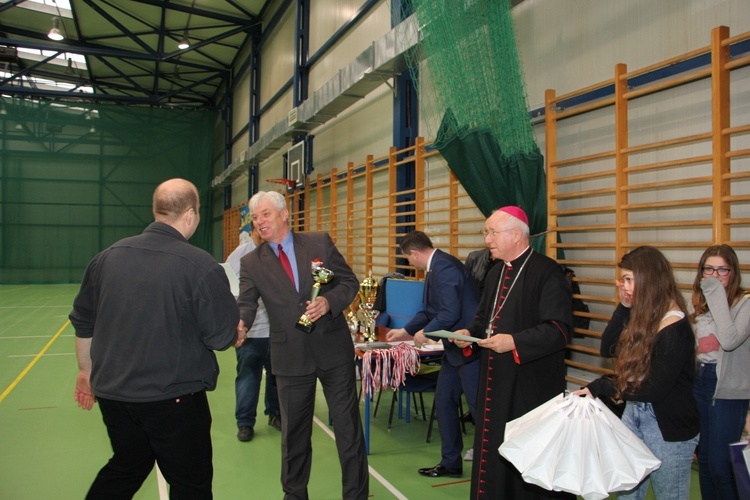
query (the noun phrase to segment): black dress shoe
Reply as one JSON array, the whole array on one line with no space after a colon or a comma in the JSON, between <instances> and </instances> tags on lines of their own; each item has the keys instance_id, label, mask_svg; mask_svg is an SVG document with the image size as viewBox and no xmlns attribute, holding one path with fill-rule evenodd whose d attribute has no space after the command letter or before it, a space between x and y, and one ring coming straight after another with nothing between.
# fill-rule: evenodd
<instances>
[{"instance_id":1,"label":"black dress shoe","mask_svg":"<svg viewBox=\"0 0 750 500\"><path fill-rule=\"evenodd\" d=\"M474 423L474 421L470 412L465 412L460 418L460 422L465 423Z\"/></svg>"},{"instance_id":2,"label":"black dress shoe","mask_svg":"<svg viewBox=\"0 0 750 500\"><path fill-rule=\"evenodd\" d=\"M251 441L254 436L254 428L249 426L240 426L238 430L237 436L238 440L244 442Z\"/></svg>"},{"instance_id":3,"label":"black dress shoe","mask_svg":"<svg viewBox=\"0 0 750 500\"><path fill-rule=\"evenodd\" d=\"M462 477L462 468L447 468L440 464L439 464L431 468L423 468L418 470L419 474L423 476L430 477L451 477L458 478Z\"/></svg>"},{"instance_id":4,"label":"black dress shoe","mask_svg":"<svg viewBox=\"0 0 750 500\"><path fill-rule=\"evenodd\" d=\"M268 425L273 427L278 430L281 431L281 417L277 415L273 415L269 417L268 421Z\"/></svg>"}]
</instances>

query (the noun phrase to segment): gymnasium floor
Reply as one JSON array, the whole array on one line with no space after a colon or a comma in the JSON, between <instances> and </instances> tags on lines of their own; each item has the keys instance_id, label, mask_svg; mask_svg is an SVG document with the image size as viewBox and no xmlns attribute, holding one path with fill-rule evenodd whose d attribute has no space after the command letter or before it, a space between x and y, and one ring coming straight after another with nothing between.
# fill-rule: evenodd
<instances>
[{"instance_id":1,"label":"gymnasium floor","mask_svg":"<svg viewBox=\"0 0 750 500\"><path fill-rule=\"evenodd\" d=\"M79 409L72 398L77 370L73 331L66 318L79 285L0 285L0 431L0 500L82 499L96 473L112 454L98 408L88 412ZM279 482L280 433L259 419L254 440L248 443L237 442L234 418L234 354L231 349L217 354L222 369L217 389L209 394L213 416L214 470L214 497L219 500L241 498L270 499L283 497ZM396 420L391 430L387 429L387 412L390 399L384 396L382 406L371 426L370 497L384 499L399 498L464 499L469 496L469 464L465 463L464 479L432 480L418 476L416 468L435 465L440 460L440 440L436 429L431 443L426 443L427 422L413 418L411 424ZM323 395L319 390L313 439L314 456L309 492L312 500L340 499L340 472L332 433L327 425L328 414ZM151 474L135 498L140 499L159 499L159 490L156 474ZM697 476L694 472L692 498L698 499ZM431 397L427 394L425 403L429 412ZM470 424L466 431L474 432Z\"/></svg>"}]
</instances>

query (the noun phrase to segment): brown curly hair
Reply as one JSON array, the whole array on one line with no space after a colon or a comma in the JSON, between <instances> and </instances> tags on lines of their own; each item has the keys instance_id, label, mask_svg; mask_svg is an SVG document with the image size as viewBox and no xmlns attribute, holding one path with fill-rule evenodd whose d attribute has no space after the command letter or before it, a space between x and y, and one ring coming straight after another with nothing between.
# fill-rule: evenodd
<instances>
[{"instance_id":1,"label":"brown curly hair","mask_svg":"<svg viewBox=\"0 0 750 500\"><path fill-rule=\"evenodd\" d=\"M641 246L624 255L617 268L632 271L635 283L630 317L620 337L617 349L617 356L614 361L615 377L615 386L621 398L623 394L638 391L650 372L653 347L663 316L675 305L687 315L686 301L678 289L670 263L658 249L650 246Z\"/></svg>"}]
</instances>

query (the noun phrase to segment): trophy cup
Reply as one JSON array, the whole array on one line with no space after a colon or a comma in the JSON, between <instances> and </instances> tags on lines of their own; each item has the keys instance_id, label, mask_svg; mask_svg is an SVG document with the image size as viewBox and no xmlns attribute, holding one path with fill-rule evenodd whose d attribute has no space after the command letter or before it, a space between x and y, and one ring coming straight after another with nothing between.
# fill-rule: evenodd
<instances>
[{"instance_id":1,"label":"trophy cup","mask_svg":"<svg viewBox=\"0 0 750 500\"><path fill-rule=\"evenodd\" d=\"M318 297L322 284L328 284L333 278L334 272L321 266L324 264L318 258L312 261L312 267L311 271L313 279L315 282L312 288L311 297L310 301L313 302ZM307 317L304 313L294 327L306 333L311 333L315 326L314 322Z\"/></svg>"},{"instance_id":2,"label":"trophy cup","mask_svg":"<svg viewBox=\"0 0 750 500\"><path fill-rule=\"evenodd\" d=\"M357 335L359 328L360 323L354 311L349 311L346 316L347 325L350 331L353 343L357 344Z\"/></svg>"},{"instance_id":3,"label":"trophy cup","mask_svg":"<svg viewBox=\"0 0 750 500\"><path fill-rule=\"evenodd\" d=\"M378 282L372 279L372 271L370 271L369 276L363 279L360 285L358 294L360 299L359 310L356 317L361 320L360 328L364 341L369 343L376 341L375 323L375 319L380 312L373 309L379 287Z\"/></svg>"}]
</instances>

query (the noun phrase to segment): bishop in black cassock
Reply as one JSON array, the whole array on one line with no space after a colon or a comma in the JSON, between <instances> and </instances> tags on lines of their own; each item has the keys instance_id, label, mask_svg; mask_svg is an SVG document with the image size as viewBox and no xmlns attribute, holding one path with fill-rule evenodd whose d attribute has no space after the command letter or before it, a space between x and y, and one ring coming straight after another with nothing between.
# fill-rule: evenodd
<instances>
[{"instance_id":1,"label":"bishop in black cassock","mask_svg":"<svg viewBox=\"0 0 750 500\"><path fill-rule=\"evenodd\" d=\"M489 499L574 498L570 495L548 491L525 482L516 468L499 454L498 447L502 444L506 423L532 410L565 390L565 349L573 330L570 287L560 267L554 260L533 251L529 245L528 219L519 207L505 207L494 212L487 220L485 226L486 241L494 257L503 261L489 272L475 320L466 327L470 335L485 339L472 348L481 350L481 357L471 494L472 499L485 498Z\"/></svg>"}]
</instances>

